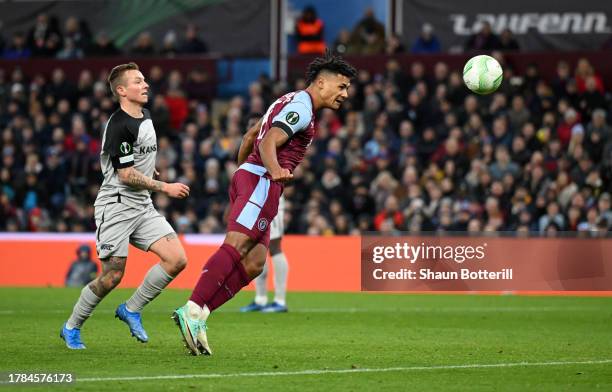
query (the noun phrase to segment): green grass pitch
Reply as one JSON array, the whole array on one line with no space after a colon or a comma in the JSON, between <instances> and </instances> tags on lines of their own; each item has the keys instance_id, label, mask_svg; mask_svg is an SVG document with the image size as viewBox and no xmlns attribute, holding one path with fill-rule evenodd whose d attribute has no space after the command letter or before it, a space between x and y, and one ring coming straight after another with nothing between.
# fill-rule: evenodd
<instances>
[{"instance_id":1,"label":"green grass pitch","mask_svg":"<svg viewBox=\"0 0 612 392\"><path fill-rule=\"evenodd\" d=\"M13 372L73 372L78 379L74 384L58 386L0 386L7 390L153 391L224 390L259 391L323 390L518 391L575 391L612 390L612 298L454 295L417 295L350 293L289 293L290 312L286 314L240 314L237 309L251 300L252 292L242 293L209 318L209 339L215 356L187 356L177 329L170 317L173 308L183 303L188 295L187 291L167 290L144 310L143 320L151 341L143 345L130 336L126 326L114 318L114 308L131 294L131 290L116 290L104 300L81 332L88 350L69 351L58 336L60 327L69 314L79 293L77 289L30 289L0 288L0 373Z\"/></svg>"}]
</instances>

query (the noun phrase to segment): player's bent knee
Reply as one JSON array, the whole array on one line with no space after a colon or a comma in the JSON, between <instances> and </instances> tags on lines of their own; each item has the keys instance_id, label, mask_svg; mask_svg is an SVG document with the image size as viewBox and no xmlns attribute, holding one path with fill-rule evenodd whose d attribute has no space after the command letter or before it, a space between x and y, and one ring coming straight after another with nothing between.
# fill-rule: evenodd
<instances>
[{"instance_id":1,"label":"player's bent knee","mask_svg":"<svg viewBox=\"0 0 612 392\"><path fill-rule=\"evenodd\" d=\"M183 270L184 270L187 264L187 259L185 255L180 255L172 261L171 266L173 270L174 275L175 275L179 273Z\"/></svg>"},{"instance_id":2,"label":"player's bent knee","mask_svg":"<svg viewBox=\"0 0 612 392\"><path fill-rule=\"evenodd\" d=\"M265 257L246 257L244 261L245 270L249 276L254 277L259 276L263 271L265 265L266 259Z\"/></svg>"},{"instance_id":3,"label":"player's bent knee","mask_svg":"<svg viewBox=\"0 0 612 392\"><path fill-rule=\"evenodd\" d=\"M187 264L187 258L184 252L180 252L171 256L162 258L162 264L164 268L169 275L174 276L178 275L180 272L184 270Z\"/></svg>"},{"instance_id":4,"label":"player's bent knee","mask_svg":"<svg viewBox=\"0 0 612 392\"><path fill-rule=\"evenodd\" d=\"M248 276L253 279L258 276L263 272L263 264L257 264L252 262L245 265L244 266L245 270Z\"/></svg>"}]
</instances>

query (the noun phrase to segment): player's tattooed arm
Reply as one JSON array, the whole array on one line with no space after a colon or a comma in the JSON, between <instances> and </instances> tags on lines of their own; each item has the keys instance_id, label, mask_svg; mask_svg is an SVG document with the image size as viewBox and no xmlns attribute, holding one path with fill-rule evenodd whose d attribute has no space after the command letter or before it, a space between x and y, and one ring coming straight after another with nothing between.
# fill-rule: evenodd
<instances>
[{"instance_id":1,"label":"player's tattooed arm","mask_svg":"<svg viewBox=\"0 0 612 392\"><path fill-rule=\"evenodd\" d=\"M237 164L240 165L244 163L253 150L253 145L258 133L261 128L262 122L261 118L254 126L250 128L244 136L241 143L238 154L237 160Z\"/></svg>"},{"instance_id":2,"label":"player's tattooed arm","mask_svg":"<svg viewBox=\"0 0 612 392\"><path fill-rule=\"evenodd\" d=\"M120 181L124 184L136 188L141 189L145 189L157 192L162 191L165 183L161 181L155 180L146 176L142 173L137 170L133 167L118 169L118 173Z\"/></svg>"},{"instance_id":3,"label":"player's tattooed arm","mask_svg":"<svg viewBox=\"0 0 612 392\"><path fill-rule=\"evenodd\" d=\"M172 183L170 184L165 182L152 179L137 170L133 166L126 168L118 169L118 174L120 181L124 184L137 189L144 189L155 192L162 192L173 198L184 198L188 196L190 191L189 187L187 185L180 183Z\"/></svg>"}]
</instances>

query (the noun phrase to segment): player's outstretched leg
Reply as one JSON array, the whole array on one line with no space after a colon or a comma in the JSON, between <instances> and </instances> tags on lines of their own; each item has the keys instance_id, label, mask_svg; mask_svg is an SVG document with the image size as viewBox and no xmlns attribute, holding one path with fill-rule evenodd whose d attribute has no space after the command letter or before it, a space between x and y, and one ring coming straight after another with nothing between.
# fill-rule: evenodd
<instances>
[{"instance_id":1,"label":"player's outstretched leg","mask_svg":"<svg viewBox=\"0 0 612 392\"><path fill-rule=\"evenodd\" d=\"M83 288L80 296L73 309L73 311L67 322L62 327L60 333L60 337L66 342L66 346L71 349L84 349L86 348L81 339L80 334L80 330L84 322L88 319L99 302L113 289L119 284L123 276L126 262L126 257L118 257L112 256L102 261L102 273L95 279Z\"/></svg>"},{"instance_id":2,"label":"player's outstretched leg","mask_svg":"<svg viewBox=\"0 0 612 392\"><path fill-rule=\"evenodd\" d=\"M173 317L179 328L185 342L190 351L195 355L200 355L197 345L197 335L201 328L205 331L205 327L207 318L210 313L208 309L207 304L217 290L222 290L227 277L230 276L236 265L240 263L241 256L238 250L233 246L226 242L212 255L204 267L192 294L188 302L174 312Z\"/></svg>"},{"instance_id":3,"label":"player's outstretched leg","mask_svg":"<svg viewBox=\"0 0 612 392\"><path fill-rule=\"evenodd\" d=\"M254 245L254 241L244 234L236 232L228 232L224 243L212 257L207 262L188 302L182 307L177 309L173 316L178 325L184 340L191 353L195 355L211 353L207 338L206 327L207 319L211 312L229 300L255 277L261 273L267 252L267 248L261 244ZM245 256L252 252L259 257ZM257 262L246 262L257 258Z\"/></svg>"},{"instance_id":4,"label":"player's outstretched leg","mask_svg":"<svg viewBox=\"0 0 612 392\"><path fill-rule=\"evenodd\" d=\"M206 336L206 320L210 312L205 304L204 308L190 300L187 304L176 309L173 313L172 317L180 331L184 341L185 345L189 350L192 355L200 355L198 354L212 355L212 351L209 346ZM198 335L202 329L204 338L202 342L198 342Z\"/></svg>"},{"instance_id":5,"label":"player's outstretched leg","mask_svg":"<svg viewBox=\"0 0 612 392\"><path fill-rule=\"evenodd\" d=\"M253 312L260 311L266 307L267 303L267 282L268 268L266 263L263 268L262 272L254 281L256 290L255 291L255 296L254 301L249 304L245 306L241 307L240 312Z\"/></svg>"},{"instance_id":6,"label":"player's outstretched leg","mask_svg":"<svg viewBox=\"0 0 612 392\"><path fill-rule=\"evenodd\" d=\"M218 308L230 300L233 296L250 282L254 278L260 275L266 260L267 252L267 248L262 244L257 244L241 261L227 278L224 284L224 288L217 291L210 300L205 308L210 312ZM203 328L198 331L197 338L197 342L202 346L208 346L207 339L206 328Z\"/></svg>"},{"instance_id":7,"label":"player's outstretched leg","mask_svg":"<svg viewBox=\"0 0 612 392\"><path fill-rule=\"evenodd\" d=\"M143 281L131 297L124 303L119 305L115 312L115 316L126 323L129 327L132 336L142 343L146 343L149 338L142 324L141 313L144 307L161 293L161 291L185 268L187 261L185 252L176 234L170 233L152 244L148 249L160 257L161 261L150 269L147 273Z\"/></svg>"}]
</instances>

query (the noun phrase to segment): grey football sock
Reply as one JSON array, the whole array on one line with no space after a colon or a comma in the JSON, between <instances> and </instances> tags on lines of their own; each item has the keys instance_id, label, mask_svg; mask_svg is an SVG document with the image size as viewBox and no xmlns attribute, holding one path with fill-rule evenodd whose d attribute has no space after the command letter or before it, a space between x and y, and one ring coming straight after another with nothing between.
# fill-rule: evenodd
<instances>
[{"instance_id":1,"label":"grey football sock","mask_svg":"<svg viewBox=\"0 0 612 392\"><path fill-rule=\"evenodd\" d=\"M141 312L145 305L146 305L159 295L160 293L173 279L163 268L160 264L156 264L148 271L143 281L131 297L126 301L126 305L129 311L134 312Z\"/></svg>"},{"instance_id":2,"label":"grey football sock","mask_svg":"<svg viewBox=\"0 0 612 392\"><path fill-rule=\"evenodd\" d=\"M262 273L255 279L256 294L255 299L255 303L262 306L267 304L267 275L268 271L267 262L266 262L263 269Z\"/></svg>"},{"instance_id":3,"label":"grey football sock","mask_svg":"<svg viewBox=\"0 0 612 392\"><path fill-rule=\"evenodd\" d=\"M90 288L87 284L82 290L79 298L74 307L71 315L66 324L68 329L80 328L83 324L91 315L94 309L101 300Z\"/></svg>"},{"instance_id":4,"label":"grey football sock","mask_svg":"<svg viewBox=\"0 0 612 392\"><path fill-rule=\"evenodd\" d=\"M273 255L272 260L274 264L274 274L275 296L274 301L282 305L286 305L286 292L288 272L288 262L283 252Z\"/></svg>"}]
</instances>

